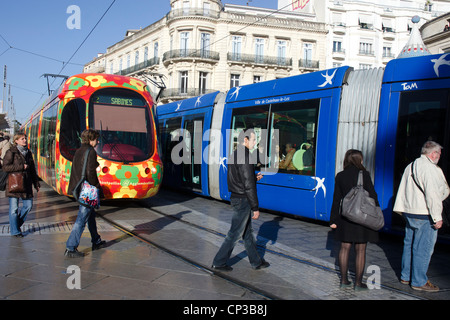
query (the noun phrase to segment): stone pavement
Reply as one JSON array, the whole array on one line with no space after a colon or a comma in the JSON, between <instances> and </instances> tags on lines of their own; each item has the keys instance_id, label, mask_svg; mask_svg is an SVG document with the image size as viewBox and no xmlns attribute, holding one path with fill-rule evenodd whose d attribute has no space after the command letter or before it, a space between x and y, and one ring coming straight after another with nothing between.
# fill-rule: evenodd
<instances>
[{"instance_id":1,"label":"stone pavement","mask_svg":"<svg viewBox=\"0 0 450 320\"><path fill-rule=\"evenodd\" d=\"M97 219L100 234L107 243L106 248L91 252L89 235L86 228L79 249L87 254L84 258L66 259L63 255L67 238L77 214L77 204L69 199L58 195L48 187L43 187L35 199L34 207L24 226L25 238L9 237L8 206L7 199L0 195L0 299L15 300L57 299L66 300L135 300L139 299L160 300L245 300L262 301L266 298L246 288L216 276L202 268L208 268L229 227L230 206L223 202L163 190L154 198L144 201L151 210L142 207L136 202L116 202L106 203L99 209L99 214L118 223L142 237L142 241L117 230L101 219ZM269 268L257 271L251 269L242 244L238 243L231 260L234 270L226 275L282 299L293 300L381 300L449 299L448 290L433 294L420 294L398 283L398 271L401 252L401 240L386 236L377 244L368 244L367 266L372 265L380 267L381 288L359 293L351 289L339 290L339 278L335 270L337 246L328 228L323 225L262 213L260 219L254 223L254 231L265 259L272 264ZM443 288L450 288L448 247L437 246L430 268L430 279ZM152 245L152 241L181 256L197 262L197 267ZM69 266L79 268L81 289L70 289L77 281ZM386 286L405 291L390 290ZM194 225L201 225L205 230L200 229Z\"/></svg>"}]
</instances>

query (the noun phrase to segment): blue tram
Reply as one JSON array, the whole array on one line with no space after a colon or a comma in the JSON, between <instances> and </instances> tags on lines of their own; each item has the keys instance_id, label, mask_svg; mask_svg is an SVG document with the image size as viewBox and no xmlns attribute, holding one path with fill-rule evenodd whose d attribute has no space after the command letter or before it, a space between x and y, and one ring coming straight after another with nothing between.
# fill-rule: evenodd
<instances>
[{"instance_id":1,"label":"blue tram","mask_svg":"<svg viewBox=\"0 0 450 320\"><path fill-rule=\"evenodd\" d=\"M322 221L329 221L334 188L334 177L341 170L344 154L350 148L363 150L365 166L371 174L385 217L385 231L393 231L401 222L399 216L392 213L393 201L404 169L408 163L420 155L421 147L426 140L433 139L445 147L440 163L448 180L450 155L449 123L450 54L443 54L391 60L384 69L354 70L348 66L232 88L226 92L216 92L159 106L157 110L165 170L164 184L178 188L185 188L206 196L224 200L229 200L226 175L228 158L236 144L237 133L242 129L254 127L259 144L253 152L256 156L256 162L264 176L258 183L258 194L261 208Z\"/></svg>"}]
</instances>

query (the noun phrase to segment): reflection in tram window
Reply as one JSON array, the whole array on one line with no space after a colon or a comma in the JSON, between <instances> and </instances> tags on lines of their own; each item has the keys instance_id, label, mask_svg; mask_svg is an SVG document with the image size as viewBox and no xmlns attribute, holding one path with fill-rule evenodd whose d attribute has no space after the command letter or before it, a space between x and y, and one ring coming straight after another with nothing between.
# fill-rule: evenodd
<instances>
[{"instance_id":1,"label":"reflection in tram window","mask_svg":"<svg viewBox=\"0 0 450 320\"><path fill-rule=\"evenodd\" d=\"M272 105L270 123L270 131L273 132L277 131L279 136L277 145L269 147L273 150L277 150L278 154L274 154L274 158L280 158L278 163L271 163L272 167L278 165L278 171L282 173L309 175L315 175L315 145L319 104L319 99L314 100L300 101ZM276 141L272 138L271 141Z\"/></svg>"},{"instance_id":2,"label":"reflection in tram window","mask_svg":"<svg viewBox=\"0 0 450 320\"><path fill-rule=\"evenodd\" d=\"M77 149L81 146L81 141L80 139L81 133L84 129L85 126L81 127L82 123L82 120L86 118L85 113L86 105L84 100L80 99L74 99L66 104L62 112L61 118L60 131L60 151L62 155L68 160L72 161L75 153Z\"/></svg>"},{"instance_id":3,"label":"reflection in tram window","mask_svg":"<svg viewBox=\"0 0 450 320\"><path fill-rule=\"evenodd\" d=\"M138 95L128 91L125 93L120 90L110 90L100 91L91 98L92 106L90 109L90 127L100 131L100 142L97 148L97 152L100 157L110 160L121 161L126 163L143 161L149 157L153 152L152 148L153 143L149 132L152 132L151 118L148 113L147 107L143 98Z\"/></svg>"},{"instance_id":4,"label":"reflection in tram window","mask_svg":"<svg viewBox=\"0 0 450 320\"><path fill-rule=\"evenodd\" d=\"M449 93L448 89L443 89L439 90L432 90L401 93L399 112L397 139L396 145L394 183L395 188L399 185L402 173L408 164L420 155L421 148L427 140L432 140L437 142L446 148L447 144L446 137L448 137L448 130L446 127ZM447 155L439 163L444 172L448 174L447 161L446 163Z\"/></svg>"},{"instance_id":5,"label":"reflection in tram window","mask_svg":"<svg viewBox=\"0 0 450 320\"><path fill-rule=\"evenodd\" d=\"M314 100L300 101L278 104L256 108L249 108L235 109L233 113L231 132L230 153L237 147L237 137L240 131L250 128L254 129L256 135L257 145L256 150L253 151L251 160L261 169L283 173L307 175L315 175L315 145L318 114L320 99Z\"/></svg>"}]
</instances>

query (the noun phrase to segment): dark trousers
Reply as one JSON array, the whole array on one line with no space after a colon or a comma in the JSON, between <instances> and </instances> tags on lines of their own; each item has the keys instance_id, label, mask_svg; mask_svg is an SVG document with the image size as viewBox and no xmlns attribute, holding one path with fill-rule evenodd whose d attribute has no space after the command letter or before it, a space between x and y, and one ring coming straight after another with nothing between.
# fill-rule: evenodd
<instances>
[{"instance_id":1,"label":"dark trousers","mask_svg":"<svg viewBox=\"0 0 450 320\"><path fill-rule=\"evenodd\" d=\"M257 250L256 243L253 233L251 222L251 214L252 216L251 208L247 199L245 198L240 198L234 197L229 200L234 211L231 223L231 226L225 239L213 261L213 266L225 266L232 253L233 250L237 242L242 237L244 244L250 263L253 268L257 267L263 262Z\"/></svg>"}]
</instances>

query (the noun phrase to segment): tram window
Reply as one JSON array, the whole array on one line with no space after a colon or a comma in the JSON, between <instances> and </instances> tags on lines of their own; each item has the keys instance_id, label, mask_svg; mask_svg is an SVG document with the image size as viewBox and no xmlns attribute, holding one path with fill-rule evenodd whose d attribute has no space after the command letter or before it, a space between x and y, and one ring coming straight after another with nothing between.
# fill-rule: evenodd
<instances>
[{"instance_id":1,"label":"tram window","mask_svg":"<svg viewBox=\"0 0 450 320\"><path fill-rule=\"evenodd\" d=\"M250 128L254 129L256 137L256 145L254 150L251 150L252 157L250 158L250 162L260 167L264 167L268 162L267 143L266 143L268 134L267 129L269 110L269 106L261 106L263 107L242 108L234 109L232 117L231 132L229 150L229 160L232 153L237 147L237 139L239 134L242 130L246 130Z\"/></svg>"},{"instance_id":2,"label":"tram window","mask_svg":"<svg viewBox=\"0 0 450 320\"><path fill-rule=\"evenodd\" d=\"M152 119L149 112L149 108L144 98L137 93L133 91L121 89L104 89L96 92L90 99L91 105L89 109L89 123L90 127L100 131L100 142L96 149L99 156L109 160L121 161L126 163L143 161L153 154L153 145L154 141L152 135L153 130Z\"/></svg>"},{"instance_id":3,"label":"tram window","mask_svg":"<svg viewBox=\"0 0 450 320\"><path fill-rule=\"evenodd\" d=\"M81 141L80 139L81 133L85 128L83 121L85 118L85 113L86 105L84 100L80 99L74 99L67 103L62 111L60 129L60 151L62 156L71 161L72 161L76 150L81 146Z\"/></svg>"},{"instance_id":4,"label":"tram window","mask_svg":"<svg viewBox=\"0 0 450 320\"><path fill-rule=\"evenodd\" d=\"M396 146L395 159L394 186L395 192L399 184L401 177L406 166L415 159L420 156L422 146L428 140L436 141L447 149L449 144L447 127L447 108L449 104L449 89L440 89L438 90L432 90L409 92L402 93L400 99ZM449 157L444 153L439 164L448 177L448 161Z\"/></svg>"},{"instance_id":5,"label":"tram window","mask_svg":"<svg viewBox=\"0 0 450 320\"><path fill-rule=\"evenodd\" d=\"M181 117L176 117L178 118L167 119L165 124L161 132L162 141L163 155L163 163L171 163L171 153L174 146L178 144L180 140Z\"/></svg>"},{"instance_id":6,"label":"tram window","mask_svg":"<svg viewBox=\"0 0 450 320\"><path fill-rule=\"evenodd\" d=\"M31 149L34 155L37 155L38 145L38 136L39 120L40 116L38 114L32 121L31 127L30 130L31 133L30 142Z\"/></svg>"},{"instance_id":7,"label":"tram window","mask_svg":"<svg viewBox=\"0 0 450 320\"><path fill-rule=\"evenodd\" d=\"M270 129L272 136L270 143L269 149L272 155L269 167L276 169L281 173L309 175L315 175L315 147L318 113L320 101L318 98L314 100L298 101L271 105ZM278 133L278 139L275 139L275 133Z\"/></svg>"},{"instance_id":8,"label":"tram window","mask_svg":"<svg viewBox=\"0 0 450 320\"><path fill-rule=\"evenodd\" d=\"M56 126L57 104L55 103L43 113L41 128L40 140L41 150L41 156L46 158L50 158L53 162L54 156L54 150Z\"/></svg>"}]
</instances>

